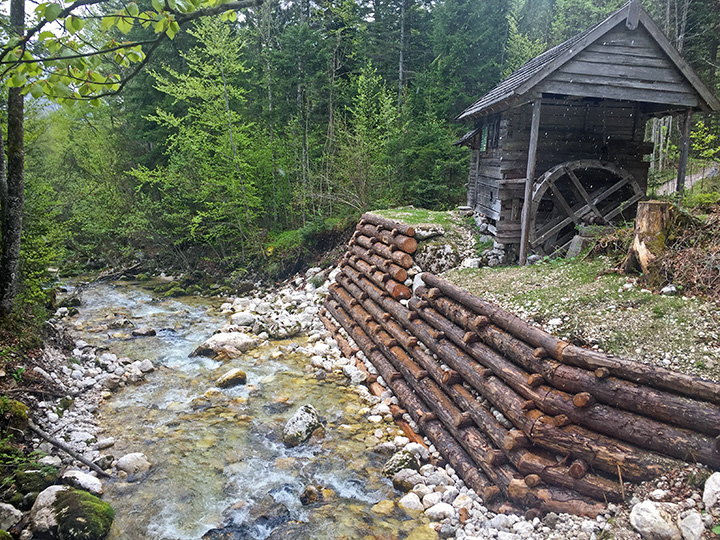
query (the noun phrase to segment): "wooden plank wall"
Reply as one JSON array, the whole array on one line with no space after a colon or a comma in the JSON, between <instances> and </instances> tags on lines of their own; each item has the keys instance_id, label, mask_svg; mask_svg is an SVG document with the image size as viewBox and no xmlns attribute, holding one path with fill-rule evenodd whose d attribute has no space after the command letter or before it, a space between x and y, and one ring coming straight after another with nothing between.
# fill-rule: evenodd
<instances>
[{"instance_id":1,"label":"wooden plank wall","mask_svg":"<svg viewBox=\"0 0 720 540\"><path fill-rule=\"evenodd\" d=\"M472 190L472 202L471 207L493 220L500 219L501 201L499 194L499 182L503 179L502 164L502 148L489 148L483 152L479 151L482 135L481 130L472 140L470 145L472 150L471 167L469 186L469 194ZM499 143L501 146L507 135L508 121L504 112L500 119L499 130Z\"/></svg>"},{"instance_id":2,"label":"wooden plank wall","mask_svg":"<svg viewBox=\"0 0 720 540\"><path fill-rule=\"evenodd\" d=\"M631 32L624 24L618 26L549 76L538 87L539 91L566 95L628 100L691 107L698 107L698 96L694 89L660 48L645 28L641 26Z\"/></svg>"},{"instance_id":3,"label":"wooden plank wall","mask_svg":"<svg viewBox=\"0 0 720 540\"><path fill-rule=\"evenodd\" d=\"M621 101L543 98L536 172L538 176L559 163L582 159L608 160L616 163L635 176L642 188L646 188L649 163L643 161L643 155L650 153L652 149L643 140L646 117L642 115L639 104ZM493 175L492 184L484 180L477 186L475 207L496 221L496 240L504 244L514 244L519 242L520 226L520 211L523 199L523 181L525 173L530 132L531 106L527 105L506 112L501 151L486 152L478 156L478 174ZM501 201L498 211L491 214L484 209L483 189L498 189L492 195Z\"/></svg>"}]
</instances>

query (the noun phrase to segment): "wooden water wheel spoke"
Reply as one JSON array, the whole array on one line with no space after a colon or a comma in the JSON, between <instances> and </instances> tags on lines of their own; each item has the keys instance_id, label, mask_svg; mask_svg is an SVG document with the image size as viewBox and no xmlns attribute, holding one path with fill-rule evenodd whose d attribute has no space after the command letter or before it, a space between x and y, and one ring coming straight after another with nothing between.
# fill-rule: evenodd
<instances>
[{"instance_id":1,"label":"wooden water wheel spoke","mask_svg":"<svg viewBox=\"0 0 720 540\"><path fill-rule=\"evenodd\" d=\"M551 184L550 187L558 202L565 212L576 224L580 224L580 220L572 209L569 204L555 184Z\"/></svg>"},{"instance_id":2,"label":"wooden water wheel spoke","mask_svg":"<svg viewBox=\"0 0 720 540\"><path fill-rule=\"evenodd\" d=\"M613 164L594 160L581 160L560 164L547 171L535 184L530 205L531 220L529 244L531 248L541 253L550 253L557 254L563 252L577 233L576 229L581 226L597 223L608 223L630 207L644 196L644 192L632 175Z\"/></svg>"},{"instance_id":3,"label":"wooden water wheel spoke","mask_svg":"<svg viewBox=\"0 0 720 540\"><path fill-rule=\"evenodd\" d=\"M565 172L570 179L577 190L590 208L595 214L598 217L602 218L602 215L596 206L592 201L589 195L571 168L564 168Z\"/></svg>"}]
</instances>

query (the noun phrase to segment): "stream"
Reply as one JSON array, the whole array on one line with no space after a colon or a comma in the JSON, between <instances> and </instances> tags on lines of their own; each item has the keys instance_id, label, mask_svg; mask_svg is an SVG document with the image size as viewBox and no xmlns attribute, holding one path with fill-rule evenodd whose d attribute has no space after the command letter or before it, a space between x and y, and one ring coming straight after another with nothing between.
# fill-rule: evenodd
<instances>
[{"instance_id":1,"label":"stream","mask_svg":"<svg viewBox=\"0 0 720 540\"><path fill-rule=\"evenodd\" d=\"M308 357L292 352L291 343L306 344L306 335L283 341L273 341L225 363L187 355L227 320L216 309L223 300L192 297L159 300L139 283L116 282L91 285L83 294L83 303L74 334L93 345L135 360L150 359L157 367L142 384L123 387L102 403L97 417L104 437L113 436L117 443L106 451L117 458L129 452L143 452L154 465L142 478L116 479L104 480L105 498L115 509L116 517L109 540L134 539L181 540L200 538L205 532L230 520L234 526L247 525L246 538L265 539L272 530L253 520L257 512L281 503L289 509L289 519L305 522L296 538L403 538L420 524L396 508L388 515L380 516L371 507L382 499L395 498L391 482L380 474L386 458L370 451L378 425L367 423L367 406L339 374L320 372L310 366ZM283 444L281 433L286 420L304 403L312 404L326 420L325 436L288 450ZM125 315L136 327L149 326L157 330L155 337L130 338L130 328L98 331L104 320ZM234 366L247 372L247 385L221 390L213 386L216 379ZM302 506L299 496L309 483L323 488L325 504ZM384 430L396 429L388 424L380 424Z\"/></svg>"}]
</instances>

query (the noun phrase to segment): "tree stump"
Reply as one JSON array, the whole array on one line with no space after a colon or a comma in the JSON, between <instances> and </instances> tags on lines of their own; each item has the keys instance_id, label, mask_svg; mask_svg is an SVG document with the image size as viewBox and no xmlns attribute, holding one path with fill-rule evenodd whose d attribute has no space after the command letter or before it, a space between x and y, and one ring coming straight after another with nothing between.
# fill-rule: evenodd
<instances>
[{"instance_id":1,"label":"tree stump","mask_svg":"<svg viewBox=\"0 0 720 540\"><path fill-rule=\"evenodd\" d=\"M665 248L666 237L671 217L671 203L663 201L642 201L638 203L633 243L630 248L624 267L625 272L642 272L649 284L655 284L659 279L657 271L652 269L652 263Z\"/></svg>"}]
</instances>

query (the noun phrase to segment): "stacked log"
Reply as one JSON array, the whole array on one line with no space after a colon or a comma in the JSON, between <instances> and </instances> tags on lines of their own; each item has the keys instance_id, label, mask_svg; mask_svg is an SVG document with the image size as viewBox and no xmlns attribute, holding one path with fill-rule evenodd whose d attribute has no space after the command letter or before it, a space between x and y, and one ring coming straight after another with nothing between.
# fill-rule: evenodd
<instances>
[{"instance_id":1,"label":"stacked log","mask_svg":"<svg viewBox=\"0 0 720 540\"><path fill-rule=\"evenodd\" d=\"M413 266L412 255L417 247L413 228L372 214L363 215L324 307L356 345L343 338L334 322L323 316L323 323L335 334L346 357L361 350L380 376L370 384L389 387L415 423L455 470L491 507L512 506L532 513L558 511L594 516L602 511L602 502L623 500L623 481L642 481L662 474L684 460L720 468L720 384L584 349L564 342L492 304L430 273L421 274L423 284L411 293L408 270Z\"/></svg>"}]
</instances>

